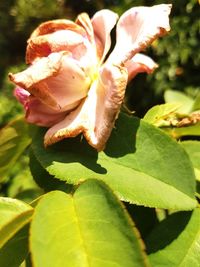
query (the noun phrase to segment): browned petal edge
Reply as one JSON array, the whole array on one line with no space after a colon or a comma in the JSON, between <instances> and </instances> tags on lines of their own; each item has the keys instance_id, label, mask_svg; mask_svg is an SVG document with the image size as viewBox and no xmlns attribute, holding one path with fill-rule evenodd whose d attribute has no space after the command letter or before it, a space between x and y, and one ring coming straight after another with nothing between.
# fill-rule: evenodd
<instances>
[{"instance_id":1,"label":"browned petal edge","mask_svg":"<svg viewBox=\"0 0 200 267\"><path fill-rule=\"evenodd\" d=\"M31 38L37 37L38 36L47 34L52 33L59 30L66 30L66 29L74 31L80 34L85 35L85 31L82 27L78 25L74 22L70 20L64 19L56 19L58 20L53 20L45 22L39 25L33 32L30 37Z\"/></svg>"},{"instance_id":2,"label":"browned petal edge","mask_svg":"<svg viewBox=\"0 0 200 267\"><path fill-rule=\"evenodd\" d=\"M26 51L26 63L29 64L36 58L40 56L40 54L35 49L37 48L32 44L35 42L31 42L32 39L42 35L44 35L52 33L56 31L63 30L70 30L78 33L82 35L82 36L86 36L87 34L84 28L77 24L72 21L64 19L57 19L59 20L54 20L45 22L38 26L33 32L27 42L28 43ZM51 52L50 50L49 53ZM47 54L48 56L48 51Z\"/></svg>"},{"instance_id":3,"label":"browned petal edge","mask_svg":"<svg viewBox=\"0 0 200 267\"><path fill-rule=\"evenodd\" d=\"M94 43L94 33L92 24L90 19L87 13L82 13L80 14L79 14L75 22L76 24L82 26L80 27L84 28L87 34L88 40L92 43Z\"/></svg>"},{"instance_id":4,"label":"browned petal edge","mask_svg":"<svg viewBox=\"0 0 200 267\"><path fill-rule=\"evenodd\" d=\"M148 46L152 44L158 37L161 37L167 34L170 30L167 30L161 27L159 27L159 33L156 34L152 36L148 36L148 38L145 38L147 39L143 41L138 43L139 44L132 49L131 49L129 53L127 54L126 55L122 61L117 64L123 65L127 62L125 61L131 60L134 56L135 55L140 52L145 50L147 47Z\"/></svg>"},{"instance_id":5,"label":"browned petal edge","mask_svg":"<svg viewBox=\"0 0 200 267\"><path fill-rule=\"evenodd\" d=\"M158 37L161 37L165 35L169 32L171 31L170 26L167 28L165 28L161 26L157 26L157 28L155 30L156 33L154 33L146 37L143 41L139 42L138 43L136 46L134 46L132 50L126 55L122 61L117 64L125 64L126 61L131 59L137 53L145 50L147 46L151 45ZM167 4L168 8L166 11L168 13L168 17L171 11L172 5L172 4Z\"/></svg>"},{"instance_id":6,"label":"browned petal edge","mask_svg":"<svg viewBox=\"0 0 200 267\"><path fill-rule=\"evenodd\" d=\"M57 133L51 136L47 139L44 139L44 145L46 149L47 147L60 141L67 138L72 138L77 136L85 131L85 127L82 125L81 125L72 131L61 130Z\"/></svg>"}]
</instances>

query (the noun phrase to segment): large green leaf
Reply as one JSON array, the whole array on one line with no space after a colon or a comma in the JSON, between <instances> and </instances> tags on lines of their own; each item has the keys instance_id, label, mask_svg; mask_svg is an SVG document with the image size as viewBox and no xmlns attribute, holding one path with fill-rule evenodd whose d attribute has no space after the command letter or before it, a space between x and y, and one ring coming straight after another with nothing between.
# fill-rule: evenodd
<instances>
[{"instance_id":1,"label":"large green leaf","mask_svg":"<svg viewBox=\"0 0 200 267\"><path fill-rule=\"evenodd\" d=\"M200 209L198 208L191 213L189 212L180 212L176 214L170 215L167 219L162 222L158 226L151 234L148 239L146 243L151 255L149 257L153 267L189 267L187 266L196 267L200 267Z\"/></svg>"},{"instance_id":2,"label":"large green leaf","mask_svg":"<svg viewBox=\"0 0 200 267\"><path fill-rule=\"evenodd\" d=\"M193 168L188 156L181 146L160 130L153 126L136 118L126 116L122 114L117 122L116 127L113 131L106 148L104 152L98 153L87 144L85 140L80 140L80 137L74 138L70 138L58 144L45 149L43 143L44 129L39 129L33 140L32 148L37 159L44 168L52 175L69 183L77 184L86 179L95 178L105 181L121 199L134 203L152 207L168 208L173 209L191 209L196 206L196 202L194 198L195 186L195 178Z\"/></svg>"},{"instance_id":3,"label":"large green leaf","mask_svg":"<svg viewBox=\"0 0 200 267\"><path fill-rule=\"evenodd\" d=\"M200 142L198 141L183 141L185 142L181 142L181 144L184 148L188 154L192 162L194 167L197 180L199 180L200 182Z\"/></svg>"},{"instance_id":4,"label":"large green leaf","mask_svg":"<svg viewBox=\"0 0 200 267\"><path fill-rule=\"evenodd\" d=\"M27 204L21 201L15 199L9 198L5 198L1 197L0 200L0 219L1 217L0 224L0 248L11 238L24 226L30 221L33 212L33 208Z\"/></svg>"},{"instance_id":5,"label":"large green leaf","mask_svg":"<svg viewBox=\"0 0 200 267\"><path fill-rule=\"evenodd\" d=\"M25 120L21 119L17 119L4 128L0 130L0 179L1 179L15 162L24 150L30 143L31 140L28 133L28 124L23 121Z\"/></svg>"},{"instance_id":6,"label":"large green leaf","mask_svg":"<svg viewBox=\"0 0 200 267\"><path fill-rule=\"evenodd\" d=\"M29 234L28 229L29 229L28 225L26 225L14 235L0 250L0 266L5 267L19 267L19 266L26 257L28 254L28 236Z\"/></svg>"},{"instance_id":7,"label":"large green leaf","mask_svg":"<svg viewBox=\"0 0 200 267\"><path fill-rule=\"evenodd\" d=\"M147 261L139 235L130 218L118 200L105 184L96 180L88 180L77 189L73 196L60 191L53 191L45 195L40 201L36 207L31 226L30 246L32 255L33 265L36 267L61 267L65 266L76 267L103 267L119 266L121 267L148 266Z\"/></svg>"}]
</instances>

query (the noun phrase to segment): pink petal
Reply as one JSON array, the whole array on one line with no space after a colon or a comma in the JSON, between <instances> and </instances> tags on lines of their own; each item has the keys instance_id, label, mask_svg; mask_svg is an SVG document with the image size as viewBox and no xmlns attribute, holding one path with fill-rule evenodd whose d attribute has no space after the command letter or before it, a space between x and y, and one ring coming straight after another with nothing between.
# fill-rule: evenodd
<instances>
[{"instance_id":1,"label":"pink petal","mask_svg":"<svg viewBox=\"0 0 200 267\"><path fill-rule=\"evenodd\" d=\"M15 96L22 105L23 105L26 112L26 118L27 122L39 125L40 126L44 126L49 127L57 123L62 120L66 116L66 112L62 112L56 111L52 109L44 104L38 99L33 96L31 96L29 92L20 87L16 87L14 91ZM71 109L75 108L72 105Z\"/></svg>"},{"instance_id":2,"label":"pink petal","mask_svg":"<svg viewBox=\"0 0 200 267\"><path fill-rule=\"evenodd\" d=\"M10 79L16 84L21 87L28 91L42 102L55 110L64 111L71 109L71 105L77 104L82 98L86 97L87 93L89 89L90 82L90 78L86 75L76 60L67 55L63 55L62 53L53 53L49 56L41 59L37 61L31 66L26 70L17 74L9 74Z\"/></svg>"},{"instance_id":3,"label":"pink petal","mask_svg":"<svg viewBox=\"0 0 200 267\"><path fill-rule=\"evenodd\" d=\"M82 102L78 108L73 111L62 121L50 128L46 133L44 142L46 146L50 145L61 140L65 138L77 136L78 134L83 133L89 144L95 148L99 151L104 149L106 142L109 137L119 112L120 107L123 100L128 76L126 68L110 65L102 67L99 79L94 82L88 94L88 97Z\"/></svg>"},{"instance_id":4,"label":"pink petal","mask_svg":"<svg viewBox=\"0 0 200 267\"><path fill-rule=\"evenodd\" d=\"M16 87L14 91L14 95L21 104L25 106L30 95L30 93L22 88L20 87Z\"/></svg>"},{"instance_id":5,"label":"pink petal","mask_svg":"<svg viewBox=\"0 0 200 267\"><path fill-rule=\"evenodd\" d=\"M134 78L137 74L142 72L146 72L149 74L153 72L158 66L151 58L145 55L138 53L132 59L127 61L125 64L126 67L128 71L128 77L129 81Z\"/></svg>"},{"instance_id":6,"label":"pink petal","mask_svg":"<svg viewBox=\"0 0 200 267\"><path fill-rule=\"evenodd\" d=\"M97 45L97 52L99 51L102 63L105 58L105 57L109 50L111 45L111 40L110 35L111 31L117 22L118 16L117 14L109 10L105 10L107 9L97 12L93 17L92 20L92 24L94 31L95 36Z\"/></svg>"},{"instance_id":7,"label":"pink petal","mask_svg":"<svg viewBox=\"0 0 200 267\"><path fill-rule=\"evenodd\" d=\"M26 104L26 118L27 122L35 124L41 126L50 127L57 123L65 118L66 114L66 112L62 112L56 111L52 109L44 104L38 99L32 96L30 96Z\"/></svg>"},{"instance_id":8,"label":"pink petal","mask_svg":"<svg viewBox=\"0 0 200 267\"><path fill-rule=\"evenodd\" d=\"M165 34L170 30L169 21L168 17L171 9L171 5L163 4L159 5L156 5L152 7L136 7L132 8L124 13L119 20L117 27L117 38L116 45L108 60L116 64L122 64L131 59L135 54L144 49L156 39L156 38Z\"/></svg>"}]
</instances>

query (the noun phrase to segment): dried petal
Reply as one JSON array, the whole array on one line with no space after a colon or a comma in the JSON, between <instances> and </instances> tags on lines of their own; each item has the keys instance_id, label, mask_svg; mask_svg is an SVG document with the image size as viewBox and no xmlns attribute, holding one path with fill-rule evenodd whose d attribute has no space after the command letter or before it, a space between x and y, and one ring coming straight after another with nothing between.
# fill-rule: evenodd
<instances>
[{"instance_id":1,"label":"dried petal","mask_svg":"<svg viewBox=\"0 0 200 267\"><path fill-rule=\"evenodd\" d=\"M54 20L45 22L38 26L33 32L29 40L28 39L28 44L26 52L26 63L29 64L33 62L38 56L40 57L37 52L37 51L34 50L34 47L32 47L33 40L31 39L34 39L39 36L50 34L62 30L68 30L76 33L84 37L88 36L87 35L84 29L80 26L73 22L69 20L59 19L61 20Z\"/></svg>"}]
</instances>

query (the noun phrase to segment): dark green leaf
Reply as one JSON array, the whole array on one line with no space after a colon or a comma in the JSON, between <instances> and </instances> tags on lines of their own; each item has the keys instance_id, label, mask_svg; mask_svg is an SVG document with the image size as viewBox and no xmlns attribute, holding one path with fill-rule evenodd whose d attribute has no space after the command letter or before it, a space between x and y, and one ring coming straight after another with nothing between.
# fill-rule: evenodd
<instances>
[{"instance_id":1,"label":"dark green leaf","mask_svg":"<svg viewBox=\"0 0 200 267\"><path fill-rule=\"evenodd\" d=\"M27 204L21 201L15 199L9 198L2 198L4 197L0 198L0 219L1 217L0 224L0 248L11 238L25 225L30 221L33 212L33 208Z\"/></svg>"},{"instance_id":2,"label":"dark green leaf","mask_svg":"<svg viewBox=\"0 0 200 267\"><path fill-rule=\"evenodd\" d=\"M27 224L25 227L24 227L15 234L0 250L0 266L5 267L19 267L19 266L26 257L28 253L28 232L29 228Z\"/></svg>"},{"instance_id":3,"label":"dark green leaf","mask_svg":"<svg viewBox=\"0 0 200 267\"><path fill-rule=\"evenodd\" d=\"M192 212L181 212L174 214L170 215L166 220L162 221L158 227L153 231L147 240L146 244L148 249L150 253L149 258L151 262L153 267L189 267L187 266L195 267L199 267L200 259L199 246L200 248L200 209L198 208Z\"/></svg>"},{"instance_id":4,"label":"dark green leaf","mask_svg":"<svg viewBox=\"0 0 200 267\"><path fill-rule=\"evenodd\" d=\"M125 205L129 214L132 218L143 239L147 238L146 237L151 231L158 223L159 221L157 217L157 213L156 213L155 209L141 206L139 206L132 204L126 202Z\"/></svg>"},{"instance_id":5,"label":"dark green leaf","mask_svg":"<svg viewBox=\"0 0 200 267\"><path fill-rule=\"evenodd\" d=\"M7 172L13 165L21 154L29 144L30 144L31 140L28 133L28 124L23 121L25 120L21 119L17 119L4 128L0 130L0 178L6 174L6 170Z\"/></svg>"}]
</instances>

